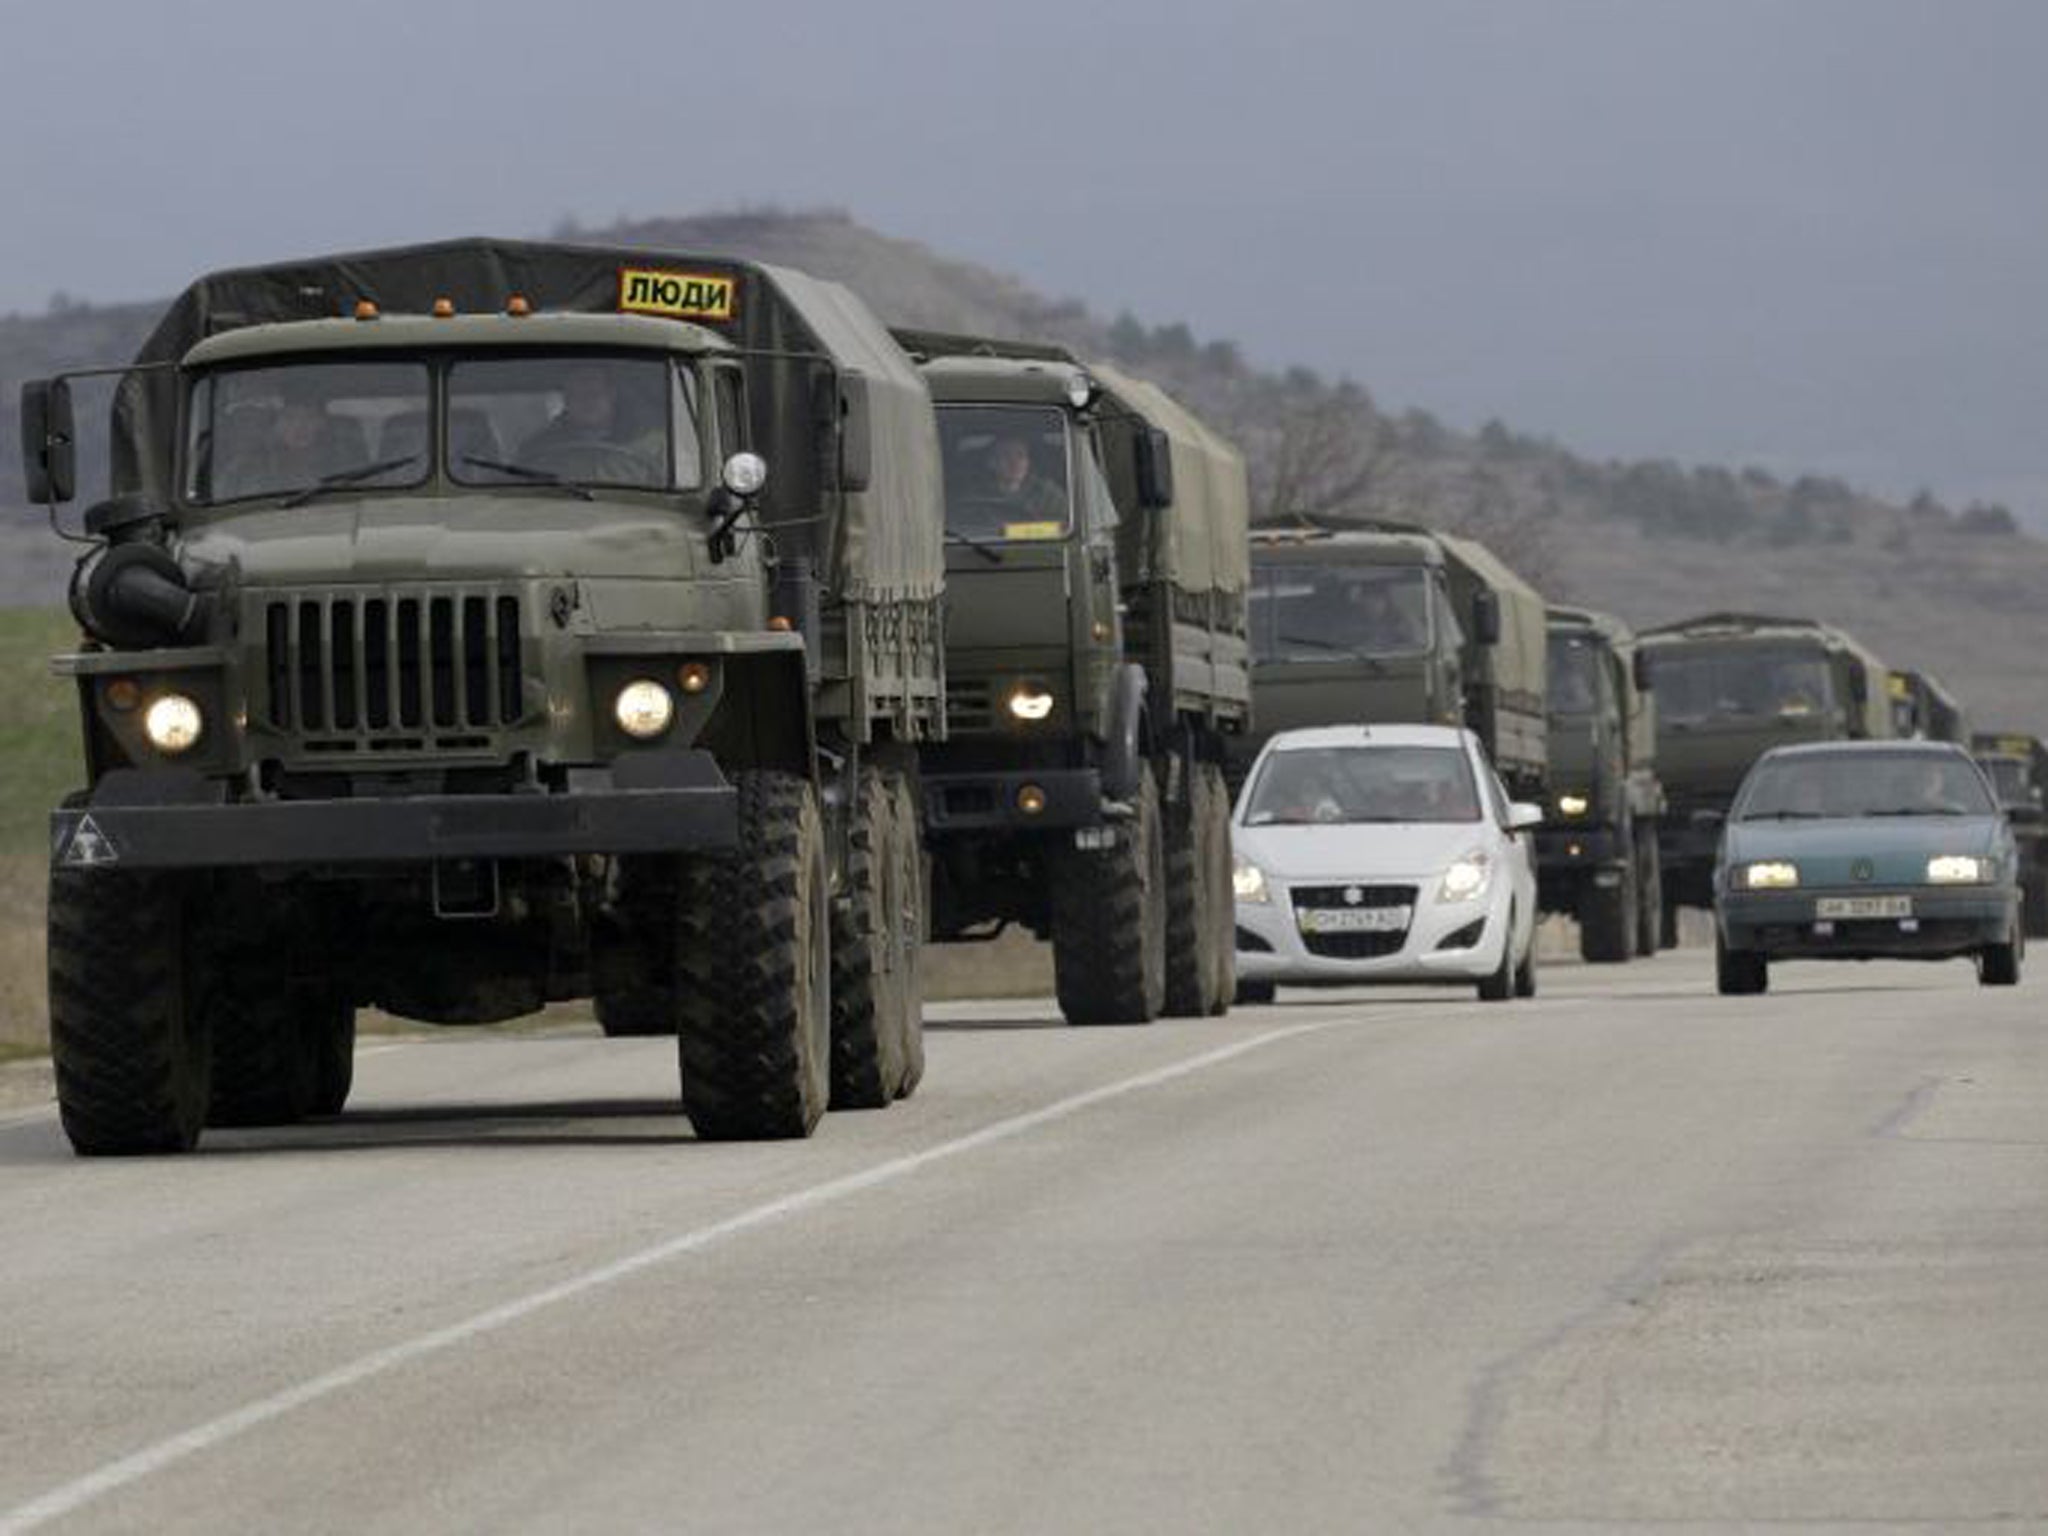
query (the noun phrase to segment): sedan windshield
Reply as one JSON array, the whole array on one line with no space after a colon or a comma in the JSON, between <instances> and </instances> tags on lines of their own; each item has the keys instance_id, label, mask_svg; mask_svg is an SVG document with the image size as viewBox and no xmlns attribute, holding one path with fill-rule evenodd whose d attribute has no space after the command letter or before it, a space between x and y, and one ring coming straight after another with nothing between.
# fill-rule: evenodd
<instances>
[{"instance_id":1,"label":"sedan windshield","mask_svg":"<svg viewBox=\"0 0 2048 1536\"><path fill-rule=\"evenodd\" d=\"M425 437L405 434L402 422L427 419L429 371L421 361L310 362L223 370L202 376L195 382L188 413L185 492L189 501L212 504L308 492L327 485L363 488L410 486L425 480L429 467Z\"/></svg>"},{"instance_id":2,"label":"sedan windshield","mask_svg":"<svg viewBox=\"0 0 2048 1536\"><path fill-rule=\"evenodd\" d=\"M1263 662L1340 662L1353 659L1411 656L1426 652L1430 642L1429 578L1423 567L1318 567L1289 563L1255 567L1249 592L1251 637L1255 658Z\"/></svg>"},{"instance_id":3,"label":"sedan windshield","mask_svg":"<svg viewBox=\"0 0 2048 1536\"><path fill-rule=\"evenodd\" d=\"M1284 750L1269 754L1252 788L1246 812L1246 825L1475 822L1480 819L1480 802L1471 767L1464 751L1454 748L1376 746Z\"/></svg>"},{"instance_id":4,"label":"sedan windshield","mask_svg":"<svg viewBox=\"0 0 2048 1536\"><path fill-rule=\"evenodd\" d=\"M1735 818L1742 821L1855 818L1872 816L1985 815L1998 814L1981 775L1969 760L1956 754L1921 752L1820 752L1766 760L1755 768L1743 791Z\"/></svg>"}]
</instances>

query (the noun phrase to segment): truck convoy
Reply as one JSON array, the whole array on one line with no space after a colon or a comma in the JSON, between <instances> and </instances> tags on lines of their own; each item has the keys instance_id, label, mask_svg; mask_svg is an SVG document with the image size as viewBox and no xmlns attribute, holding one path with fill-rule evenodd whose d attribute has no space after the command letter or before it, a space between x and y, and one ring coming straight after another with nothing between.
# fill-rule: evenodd
<instances>
[{"instance_id":1,"label":"truck convoy","mask_svg":"<svg viewBox=\"0 0 2048 1536\"><path fill-rule=\"evenodd\" d=\"M1543 599L1481 544L1438 531L1382 522L1344 528L1260 529L1252 534L1250 609L1256 734L1244 739L1236 766L1242 771L1259 744L1274 731L1316 725L1390 723L1465 725L1476 734L1515 800L1547 801L1546 624Z\"/></svg>"},{"instance_id":2,"label":"truck convoy","mask_svg":"<svg viewBox=\"0 0 2048 1536\"><path fill-rule=\"evenodd\" d=\"M2028 937L2048 937L2048 744L2029 734L1992 732L1973 734L1970 747L1989 777L2015 837L2021 866L2019 875L2024 923Z\"/></svg>"},{"instance_id":3,"label":"truck convoy","mask_svg":"<svg viewBox=\"0 0 2048 1536\"><path fill-rule=\"evenodd\" d=\"M1245 623L1247 484L1240 456L1158 388L1052 347L928 333L896 333L919 360L938 409L946 491L948 594L946 637L949 739L922 746L922 788L933 863L933 938L972 943L1016 921L1052 944L1058 1004L1071 1024L1141 1023L1161 1014L1221 1014L1235 993L1226 744L1247 729L1250 689Z\"/></svg>"},{"instance_id":4,"label":"truck convoy","mask_svg":"<svg viewBox=\"0 0 2048 1536\"><path fill-rule=\"evenodd\" d=\"M1892 723L1886 668L1846 632L1818 621L1721 612L1645 631L1638 636L1656 701L1656 762L1669 804L1660 828L1663 945L1676 946L1680 906L1712 907L1712 867L1728 805L1749 766L1770 747L1805 742L1890 738Z\"/></svg>"},{"instance_id":5,"label":"truck convoy","mask_svg":"<svg viewBox=\"0 0 2048 1536\"><path fill-rule=\"evenodd\" d=\"M922 1068L917 962L925 924L916 748L943 733L943 518L938 435L924 376L847 290L786 269L690 254L467 240L223 272L198 281L170 308L118 389L111 500L91 508L71 603L88 639L55 665L76 684L89 782L54 818L49 927L52 1044L63 1127L81 1154L182 1151L210 1124L274 1124L338 1110L348 1094L357 1009L450 1023L509 1019L557 999L592 997L609 1030L677 1035L681 1106L704 1138L803 1137L828 1105L881 1105L914 1089ZM63 503L77 479L69 387L62 377L24 390L24 450L34 500Z\"/></svg>"},{"instance_id":6,"label":"truck convoy","mask_svg":"<svg viewBox=\"0 0 2048 1536\"><path fill-rule=\"evenodd\" d=\"M1614 617L1581 609L1554 607L1549 610L1547 684L1550 817L1536 833L1541 910L1572 916L1578 923L1582 957L1591 962L1616 962L1657 951L1662 902L1658 835L1664 810L1664 792L1657 774L1654 696L1642 686L1644 668L1632 632Z\"/></svg>"}]
</instances>

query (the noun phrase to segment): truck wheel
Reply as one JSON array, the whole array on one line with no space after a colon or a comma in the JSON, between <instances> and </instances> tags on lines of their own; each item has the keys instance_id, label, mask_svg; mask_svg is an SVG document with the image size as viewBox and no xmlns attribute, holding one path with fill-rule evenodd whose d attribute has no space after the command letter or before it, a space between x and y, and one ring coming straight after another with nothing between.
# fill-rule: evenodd
<instances>
[{"instance_id":1,"label":"truck wheel","mask_svg":"<svg viewBox=\"0 0 2048 1536\"><path fill-rule=\"evenodd\" d=\"M2026 937L2048 937L2048 870L2037 869L2029 873L2023 887L2023 918Z\"/></svg>"},{"instance_id":2,"label":"truck wheel","mask_svg":"<svg viewBox=\"0 0 2048 1536\"><path fill-rule=\"evenodd\" d=\"M1236 986L1234 1002L1243 1006L1268 1005L1275 1001L1277 990L1276 984L1268 981L1240 980Z\"/></svg>"},{"instance_id":3,"label":"truck wheel","mask_svg":"<svg viewBox=\"0 0 2048 1536\"><path fill-rule=\"evenodd\" d=\"M923 1030L923 958L929 927L929 867L924 841L923 810L914 774L894 774L894 811L902 831L899 847L903 863L900 888L903 907L900 937L903 948L900 964L906 1001L904 1044L904 1070L896 1090L898 1098L909 1098L922 1080L926 1066Z\"/></svg>"},{"instance_id":4,"label":"truck wheel","mask_svg":"<svg viewBox=\"0 0 2048 1536\"><path fill-rule=\"evenodd\" d=\"M1662 894L1659 941L1661 949L1670 950L1679 948L1679 903L1660 884Z\"/></svg>"},{"instance_id":5,"label":"truck wheel","mask_svg":"<svg viewBox=\"0 0 2048 1536\"><path fill-rule=\"evenodd\" d=\"M1166 873L1157 785L1150 771L1141 774L1132 816L1115 824L1117 839L1109 849L1064 851L1055 868L1052 895L1056 991L1061 1011L1071 1025L1150 1023L1164 1006L1166 985Z\"/></svg>"},{"instance_id":6,"label":"truck wheel","mask_svg":"<svg viewBox=\"0 0 2048 1536\"><path fill-rule=\"evenodd\" d=\"M1215 852L1217 835L1207 765L1190 763L1187 768L1187 803L1182 813L1166 814L1167 944L1165 1014L1180 1017L1207 1016L1216 1010L1220 986L1218 911L1226 902L1235 907L1227 869L1220 887L1216 879ZM1221 939L1234 940L1234 924L1224 927Z\"/></svg>"},{"instance_id":7,"label":"truck wheel","mask_svg":"<svg viewBox=\"0 0 2048 1536\"><path fill-rule=\"evenodd\" d=\"M1768 961L1762 952L1729 950L1717 932L1715 944L1717 990L1722 995L1757 995L1766 992L1768 984Z\"/></svg>"},{"instance_id":8,"label":"truck wheel","mask_svg":"<svg viewBox=\"0 0 2048 1536\"><path fill-rule=\"evenodd\" d=\"M787 773L756 770L737 774L739 837L734 851L678 860L676 989L682 1105L700 1138L710 1140L792 1138L810 1135L827 1104L830 1078L830 912L824 840L816 794L810 783Z\"/></svg>"},{"instance_id":9,"label":"truck wheel","mask_svg":"<svg viewBox=\"0 0 2048 1536\"><path fill-rule=\"evenodd\" d=\"M849 804L848 854L843 887L832 907L832 1109L883 1108L893 1101L905 1076L905 1043L910 1009L916 1005L907 993L903 968L907 906L904 837L892 776L863 770Z\"/></svg>"},{"instance_id":10,"label":"truck wheel","mask_svg":"<svg viewBox=\"0 0 2048 1536\"><path fill-rule=\"evenodd\" d=\"M672 995L656 988L645 987L599 992L593 1000L595 1016L604 1035L609 1038L625 1038L673 1035L676 1029Z\"/></svg>"},{"instance_id":11,"label":"truck wheel","mask_svg":"<svg viewBox=\"0 0 2048 1536\"><path fill-rule=\"evenodd\" d=\"M166 876L116 873L100 870L53 870L48 893L48 946L51 1047L62 1125L75 1151L86 1156L183 1152L196 1146L209 1108L209 1060L203 1014L187 1005L185 952L188 887Z\"/></svg>"},{"instance_id":12,"label":"truck wheel","mask_svg":"<svg viewBox=\"0 0 2048 1536\"><path fill-rule=\"evenodd\" d=\"M1236 947L1235 902L1230 818L1232 803L1221 766L1205 763L1196 782L1207 800L1204 824L1208 832L1206 855L1213 927L1212 945L1213 967L1207 1014L1216 1017L1227 1013L1236 994Z\"/></svg>"},{"instance_id":13,"label":"truck wheel","mask_svg":"<svg viewBox=\"0 0 2048 1536\"><path fill-rule=\"evenodd\" d=\"M1643 957L1654 956L1660 948L1663 903L1660 856L1654 835L1643 835L1640 828L1637 843L1639 870L1637 882L1636 953Z\"/></svg>"},{"instance_id":14,"label":"truck wheel","mask_svg":"<svg viewBox=\"0 0 2048 1536\"><path fill-rule=\"evenodd\" d=\"M1581 958L1590 963L1618 963L1628 960L1634 954L1637 919L1635 884L1631 869L1625 869L1621 881L1609 886L1590 884L1584 888L1579 917Z\"/></svg>"},{"instance_id":15,"label":"truck wheel","mask_svg":"<svg viewBox=\"0 0 2048 1536\"><path fill-rule=\"evenodd\" d=\"M605 914L593 950L594 989L593 1012L606 1038L628 1038L673 1035L676 1031L676 1010L669 952L674 928L673 858L629 857L617 861L616 912Z\"/></svg>"},{"instance_id":16,"label":"truck wheel","mask_svg":"<svg viewBox=\"0 0 2048 1536\"><path fill-rule=\"evenodd\" d=\"M302 1017L301 1058L307 1081L305 1113L313 1117L330 1117L340 1114L351 1092L357 1029L355 1006L344 997L330 996L318 999Z\"/></svg>"}]
</instances>

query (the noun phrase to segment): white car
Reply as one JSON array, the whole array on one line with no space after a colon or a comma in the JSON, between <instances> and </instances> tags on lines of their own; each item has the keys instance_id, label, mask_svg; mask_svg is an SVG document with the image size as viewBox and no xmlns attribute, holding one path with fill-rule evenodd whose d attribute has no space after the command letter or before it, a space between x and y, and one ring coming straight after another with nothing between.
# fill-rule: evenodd
<instances>
[{"instance_id":1,"label":"white car","mask_svg":"<svg viewBox=\"0 0 2048 1536\"><path fill-rule=\"evenodd\" d=\"M1348 726L1284 731L1265 744L1244 785L1233 814L1239 1001L1269 1002L1276 984L1342 985L1385 982L1476 982L1480 998L1494 1001L1535 994L1536 879L1529 831L1543 819L1539 807L1510 802L1477 739L1469 731L1443 726Z\"/></svg>"}]
</instances>

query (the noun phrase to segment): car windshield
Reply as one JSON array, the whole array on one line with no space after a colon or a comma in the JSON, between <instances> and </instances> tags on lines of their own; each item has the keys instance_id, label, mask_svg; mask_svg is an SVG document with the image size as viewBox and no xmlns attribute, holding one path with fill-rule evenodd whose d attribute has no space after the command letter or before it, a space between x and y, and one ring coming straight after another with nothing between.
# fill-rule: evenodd
<instances>
[{"instance_id":1,"label":"car windshield","mask_svg":"<svg viewBox=\"0 0 2048 1536\"><path fill-rule=\"evenodd\" d=\"M1027 542L1062 539L1072 525L1066 416L1053 408L954 406L939 409L949 535L972 542Z\"/></svg>"},{"instance_id":2,"label":"car windshield","mask_svg":"<svg viewBox=\"0 0 2048 1536\"><path fill-rule=\"evenodd\" d=\"M1744 788L1736 813L1737 820L1830 819L1889 816L1997 814L1982 777L1969 760L1957 754L1920 752L1816 752L1765 760L1757 765Z\"/></svg>"},{"instance_id":3,"label":"car windshield","mask_svg":"<svg viewBox=\"0 0 2048 1536\"><path fill-rule=\"evenodd\" d=\"M1429 575L1423 567L1323 567L1286 563L1254 567L1249 593L1251 637L1256 660L1267 662L1322 662L1409 656L1425 653L1430 645Z\"/></svg>"},{"instance_id":4,"label":"car windshield","mask_svg":"<svg viewBox=\"0 0 2048 1536\"><path fill-rule=\"evenodd\" d=\"M461 360L450 368L448 384L449 471L455 482L474 485L533 484L556 480L577 484L656 490L697 488L703 480L692 374L662 356L553 353Z\"/></svg>"},{"instance_id":5,"label":"car windshield","mask_svg":"<svg viewBox=\"0 0 2048 1536\"><path fill-rule=\"evenodd\" d=\"M1727 649L1655 652L1653 668L1659 718L1664 725L1686 725L1721 719L1800 719L1830 715L1835 704L1829 665L1824 655L1816 652Z\"/></svg>"},{"instance_id":6,"label":"car windshield","mask_svg":"<svg viewBox=\"0 0 2048 1536\"><path fill-rule=\"evenodd\" d=\"M188 500L203 505L306 492L324 484L360 488L410 486L425 480L430 465L424 439L393 431L395 425L411 418L425 419L430 397L429 371L423 362L381 360L320 362L225 369L202 375L194 383L187 416L185 493Z\"/></svg>"},{"instance_id":7,"label":"car windshield","mask_svg":"<svg viewBox=\"0 0 2048 1536\"><path fill-rule=\"evenodd\" d=\"M1387 745L1279 750L1268 755L1251 789L1245 819L1247 825L1474 822L1480 819L1480 801L1470 763L1462 749Z\"/></svg>"},{"instance_id":8,"label":"car windshield","mask_svg":"<svg viewBox=\"0 0 2048 1536\"><path fill-rule=\"evenodd\" d=\"M1568 638L1554 635L1549 640L1547 652L1547 688L1549 713L1554 716L1580 716L1597 713L1599 706L1599 650L1583 638Z\"/></svg>"}]
</instances>

